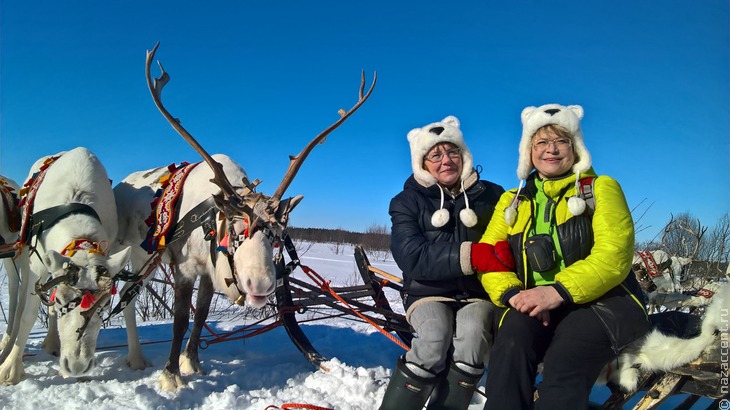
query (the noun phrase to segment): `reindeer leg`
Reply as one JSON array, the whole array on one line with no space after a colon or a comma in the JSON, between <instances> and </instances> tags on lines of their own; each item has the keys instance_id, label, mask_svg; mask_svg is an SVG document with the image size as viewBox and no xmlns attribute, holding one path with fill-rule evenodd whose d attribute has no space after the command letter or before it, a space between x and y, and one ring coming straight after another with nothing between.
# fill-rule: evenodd
<instances>
[{"instance_id":1,"label":"reindeer leg","mask_svg":"<svg viewBox=\"0 0 730 410\"><path fill-rule=\"evenodd\" d=\"M176 391L184 385L180 374L179 361L183 338L188 329L188 325L190 314L191 299L194 285L194 281L184 277L176 272L175 277L175 290L173 336L169 358L162 373L159 377L158 381L162 390L167 391Z\"/></svg>"},{"instance_id":2,"label":"reindeer leg","mask_svg":"<svg viewBox=\"0 0 730 410\"><path fill-rule=\"evenodd\" d=\"M210 275L204 275L200 277L200 281L196 304L193 326L185 349L180 359L180 368L182 374L204 374L200 364L199 355L198 351L201 333L208 316L211 302L214 291L212 281Z\"/></svg>"},{"instance_id":3,"label":"reindeer leg","mask_svg":"<svg viewBox=\"0 0 730 410\"><path fill-rule=\"evenodd\" d=\"M48 331L43 341L42 346L45 351L51 355L56 357L60 356L60 339L58 331L57 318L54 306L48 306Z\"/></svg>"},{"instance_id":4,"label":"reindeer leg","mask_svg":"<svg viewBox=\"0 0 730 410\"><path fill-rule=\"evenodd\" d=\"M150 361L143 354L139 338L136 320L136 303L138 298L137 296L124 308L123 313L125 321L125 325L127 336L128 354L126 360L127 366L133 370L142 370L152 365ZM122 295L133 284L127 283L121 293Z\"/></svg>"}]
</instances>

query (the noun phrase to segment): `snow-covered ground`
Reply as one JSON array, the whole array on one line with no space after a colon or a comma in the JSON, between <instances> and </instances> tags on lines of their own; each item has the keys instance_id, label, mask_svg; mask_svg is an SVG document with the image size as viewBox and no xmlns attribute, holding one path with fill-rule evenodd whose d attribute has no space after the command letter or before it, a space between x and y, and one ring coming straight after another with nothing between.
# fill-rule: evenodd
<instances>
[{"instance_id":1,"label":"snow-covered ground","mask_svg":"<svg viewBox=\"0 0 730 410\"><path fill-rule=\"evenodd\" d=\"M57 360L43 351L40 346L46 331L39 326L32 333L25 360L27 379L15 386L0 386L0 409L32 409L49 407L59 410L84 409L264 409L289 403L297 403L329 409L348 410L370 410L377 409L384 393L396 357L404 350L369 325L344 319L324 319L305 323L302 327L314 346L329 360L320 368L313 367L297 349L281 327L250 338L211 344L199 354L207 374L203 376L186 376L187 386L175 394L159 391L157 379L167 359L172 332L170 321L141 323L140 333L146 357L153 362L153 366L142 371L131 371L125 366L126 338L123 326L116 324L100 331L97 358L98 365L91 375L82 379L64 378L58 374ZM361 283L355 264L351 245L337 254L333 245L315 244L309 248L299 246L301 260L335 286ZM211 321L210 326L217 333L233 330L254 323L256 319L242 319L229 312ZM369 254L371 265L399 276L400 271L391 259L378 260ZM0 278L0 302L7 307L7 288L3 271ZM609 395L606 387L596 387L591 399L599 403ZM469 410L482 409L485 399L476 393ZM389 295L395 308L401 306L397 295ZM304 279L304 274L299 268L294 275ZM705 408L709 402L703 401L695 408ZM6 324L0 320L0 331L4 331Z\"/></svg>"}]
</instances>

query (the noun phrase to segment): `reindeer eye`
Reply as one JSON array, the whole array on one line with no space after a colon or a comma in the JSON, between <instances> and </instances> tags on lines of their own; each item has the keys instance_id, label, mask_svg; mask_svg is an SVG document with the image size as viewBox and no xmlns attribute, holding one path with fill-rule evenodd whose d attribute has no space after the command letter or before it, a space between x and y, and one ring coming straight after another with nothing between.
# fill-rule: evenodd
<instances>
[{"instance_id":1,"label":"reindeer eye","mask_svg":"<svg viewBox=\"0 0 730 410\"><path fill-rule=\"evenodd\" d=\"M97 266L95 268L96 274L96 278L97 282L101 277L109 277L109 271L107 267L103 266Z\"/></svg>"},{"instance_id":2,"label":"reindeer eye","mask_svg":"<svg viewBox=\"0 0 730 410\"><path fill-rule=\"evenodd\" d=\"M69 263L67 267L64 269L64 273L69 279L69 285L74 286L78 283L79 279L80 269L78 266L71 263Z\"/></svg>"}]
</instances>

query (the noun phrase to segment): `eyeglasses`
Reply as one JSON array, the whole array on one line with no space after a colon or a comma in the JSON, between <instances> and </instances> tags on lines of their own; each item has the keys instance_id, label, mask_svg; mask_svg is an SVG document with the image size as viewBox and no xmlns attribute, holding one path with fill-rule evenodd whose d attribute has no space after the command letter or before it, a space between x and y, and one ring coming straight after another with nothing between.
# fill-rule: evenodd
<instances>
[{"instance_id":1,"label":"eyeglasses","mask_svg":"<svg viewBox=\"0 0 730 410\"><path fill-rule=\"evenodd\" d=\"M449 157L449 158L453 160L461 158L461 149L455 148L457 149L453 149L445 151L438 151L426 156L425 159L426 160L433 163L438 163L442 161L445 155Z\"/></svg>"},{"instance_id":2,"label":"eyeglasses","mask_svg":"<svg viewBox=\"0 0 730 410\"><path fill-rule=\"evenodd\" d=\"M547 150L550 145L554 145L557 149L561 150L569 148L573 142L567 138L557 138L553 140L541 139L533 141L532 146L535 151L543 151Z\"/></svg>"}]
</instances>

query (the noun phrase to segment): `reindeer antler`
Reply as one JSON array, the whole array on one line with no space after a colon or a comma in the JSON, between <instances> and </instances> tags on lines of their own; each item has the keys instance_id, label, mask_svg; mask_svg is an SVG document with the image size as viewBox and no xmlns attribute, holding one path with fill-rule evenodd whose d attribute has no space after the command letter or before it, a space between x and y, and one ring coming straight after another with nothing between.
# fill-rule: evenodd
<instances>
[{"instance_id":1,"label":"reindeer antler","mask_svg":"<svg viewBox=\"0 0 730 410\"><path fill-rule=\"evenodd\" d=\"M666 247L665 240L666 236L671 232L679 230L684 231L694 239L694 249L689 254L688 259L694 260L699 250L701 240L708 228L701 225L701 221L697 218L696 223L697 221L696 231L694 227L687 224L687 220L681 218L676 220L672 214L669 222L665 226L661 239L661 243ZM685 248L686 252L690 250Z\"/></svg>"},{"instance_id":2,"label":"reindeer antler","mask_svg":"<svg viewBox=\"0 0 730 410\"><path fill-rule=\"evenodd\" d=\"M353 114L369 97L373 90L377 80L377 74L375 71L372 83L367 93L363 95L365 84L365 73L363 69L361 79L361 83L359 91L359 100L349 111L339 110L340 119L328 127L307 144L303 150L297 156L290 156L290 163L288 169L279 186L272 196L273 200L280 200L285 192L288 188L295 177L303 162L316 145L324 142L328 134L337 128Z\"/></svg>"},{"instance_id":3,"label":"reindeer antler","mask_svg":"<svg viewBox=\"0 0 730 410\"><path fill-rule=\"evenodd\" d=\"M158 65L161 71L161 77L153 79L150 72L151 63L158 47L160 43L158 42L151 51L147 51L145 72L147 83L155 104L164 117L171 125L183 138L187 142L197 151L214 172L214 178L210 181L221 188L226 204L237 210L244 212L250 215L252 211L251 207L246 204L230 182L223 171L221 165L215 161L188 131L183 127L178 119L172 116L164 106L161 97L162 90L169 81L170 77L158 61ZM255 186L246 186L252 192Z\"/></svg>"}]
</instances>

